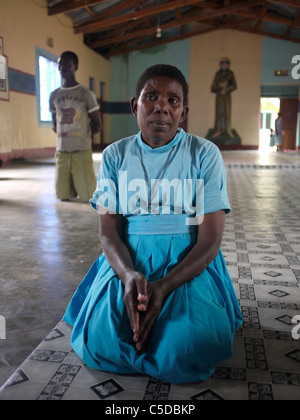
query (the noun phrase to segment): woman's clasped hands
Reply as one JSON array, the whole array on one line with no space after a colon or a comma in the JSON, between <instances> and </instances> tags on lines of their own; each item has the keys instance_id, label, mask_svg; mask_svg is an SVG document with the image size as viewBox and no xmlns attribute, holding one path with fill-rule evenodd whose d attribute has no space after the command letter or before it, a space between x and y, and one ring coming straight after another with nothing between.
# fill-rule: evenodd
<instances>
[{"instance_id":1,"label":"woman's clasped hands","mask_svg":"<svg viewBox=\"0 0 300 420\"><path fill-rule=\"evenodd\" d=\"M145 352L149 341L152 328L163 307L167 294L164 288L164 283L162 279L149 283L142 273L130 269L121 280L124 286L124 293L123 300L126 307L131 328L133 332L133 342L134 340L136 350L140 352Z\"/></svg>"}]
</instances>

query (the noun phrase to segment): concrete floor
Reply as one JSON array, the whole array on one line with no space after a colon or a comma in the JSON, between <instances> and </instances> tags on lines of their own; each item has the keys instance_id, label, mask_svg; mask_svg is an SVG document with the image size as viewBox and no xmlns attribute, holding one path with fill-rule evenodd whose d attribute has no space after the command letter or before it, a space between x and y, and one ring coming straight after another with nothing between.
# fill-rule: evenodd
<instances>
[{"instance_id":1,"label":"concrete floor","mask_svg":"<svg viewBox=\"0 0 300 420\"><path fill-rule=\"evenodd\" d=\"M0 222L1 236L0 263L0 314L6 318L6 340L0 340L0 386L39 343L47 333L62 317L68 301L91 265L101 251L98 236L98 214L92 211L90 205L75 200L71 202L60 202L54 198L54 161L45 159L40 161L14 163L0 169ZM96 158L95 171L99 165Z\"/></svg>"},{"instance_id":2,"label":"concrete floor","mask_svg":"<svg viewBox=\"0 0 300 420\"><path fill-rule=\"evenodd\" d=\"M42 159L40 160L16 162L0 168L0 225L1 237L0 260L0 315L6 318L6 340L0 340L0 387L61 319L71 297L93 262L101 252L98 236L98 216L88 204L84 204L75 200L71 202L58 202L54 196L54 159ZM271 169L278 180L282 176L278 171L285 167L284 176L293 178L293 170L299 179L300 157L299 152L280 153L262 156L255 152L224 152L223 156L227 167L230 193L239 185L239 177L243 168L258 168ZM263 180L263 195L269 190L274 192L274 178L269 172L266 178L262 172L260 176ZM247 194L247 176L244 172L241 181L243 185L238 187L239 192ZM297 204L298 213L294 215L299 223L299 210L300 198L298 190L293 202ZM101 155L94 154L95 172L98 172ZM289 180L285 179L285 185L289 185Z\"/></svg>"}]
</instances>

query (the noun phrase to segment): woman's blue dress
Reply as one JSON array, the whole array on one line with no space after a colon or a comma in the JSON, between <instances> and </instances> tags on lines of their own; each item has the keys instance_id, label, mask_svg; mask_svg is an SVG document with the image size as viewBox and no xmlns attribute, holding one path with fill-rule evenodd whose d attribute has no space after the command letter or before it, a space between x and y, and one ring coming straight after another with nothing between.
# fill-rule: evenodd
<instances>
[{"instance_id":1,"label":"woman's blue dress","mask_svg":"<svg viewBox=\"0 0 300 420\"><path fill-rule=\"evenodd\" d=\"M214 366L232 356L232 344L235 333L242 323L240 308L220 249L219 254L201 274L172 292L166 300L162 311L154 324L148 349L144 354L135 350L132 333L123 301L123 285L103 254L96 260L75 293L64 316L64 320L73 326L71 342L73 349L90 368L122 374L146 374L170 383L183 383L205 381L214 371ZM154 149L145 144L139 134L112 144L104 150L97 187L90 204L98 211L103 207L123 214L126 222L124 239L130 251L135 269L143 273L149 282L162 278L184 258L197 241L197 226L187 225L184 221L187 216L189 206L183 203L181 215L174 197L169 198L170 214L145 214L149 210L144 206L141 180L161 179L162 175L170 181L174 179L184 180L204 179L204 214L224 209L228 213L231 209L228 201L225 168L219 149L213 143L178 129L176 137L167 145ZM163 196L167 192L161 192L159 203L165 202ZM167 213L159 205L159 212ZM124 179L128 181L125 189Z\"/></svg>"}]
</instances>

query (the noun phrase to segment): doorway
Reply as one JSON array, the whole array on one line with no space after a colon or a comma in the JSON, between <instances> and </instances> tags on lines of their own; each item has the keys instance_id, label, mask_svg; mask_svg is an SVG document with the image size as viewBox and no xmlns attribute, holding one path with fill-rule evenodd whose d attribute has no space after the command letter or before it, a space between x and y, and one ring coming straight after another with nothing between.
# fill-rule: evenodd
<instances>
[{"instance_id":1,"label":"doorway","mask_svg":"<svg viewBox=\"0 0 300 420\"><path fill-rule=\"evenodd\" d=\"M260 134L259 149L260 153L264 153L264 152L268 153L270 150L270 140L271 130L275 131L275 121L280 111L280 98L261 98L261 102L260 125Z\"/></svg>"},{"instance_id":2,"label":"doorway","mask_svg":"<svg viewBox=\"0 0 300 420\"><path fill-rule=\"evenodd\" d=\"M261 98L260 131L259 148L260 152L266 152L270 150L270 139L271 129L275 131L275 121L280 111L281 113L282 121L283 141L282 150L295 150L296 148L297 129L298 117L298 98L284 98L276 97L266 98Z\"/></svg>"}]
</instances>

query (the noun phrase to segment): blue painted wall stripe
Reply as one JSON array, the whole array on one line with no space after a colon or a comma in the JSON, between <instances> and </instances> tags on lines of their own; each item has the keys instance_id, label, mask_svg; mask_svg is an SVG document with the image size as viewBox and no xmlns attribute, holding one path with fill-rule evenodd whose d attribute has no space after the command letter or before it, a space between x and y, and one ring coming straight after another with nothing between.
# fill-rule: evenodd
<instances>
[{"instance_id":1,"label":"blue painted wall stripe","mask_svg":"<svg viewBox=\"0 0 300 420\"><path fill-rule=\"evenodd\" d=\"M9 90L15 91L27 94L36 95L35 76L28 74L22 72L14 69L9 68L8 72ZM103 107L102 112L108 114L131 114L130 102L103 102Z\"/></svg>"},{"instance_id":2,"label":"blue painted wall stripe","mask_svg":"<svg viewBox=\"0 0 300 420\"><path fill-rule=\"evenodd\" d=\"M279 85L262 85L261 88L261 96L264 97L270 98L271 97L292 98L298 98L299 86Z\"/></svg>"},{"instance_id":3,"label":"blue painted wall stripe","mask_svg":"<svg viewBox=\"0 0 300 420\"><path fill-rule=\"evenodd\" d=\"M24 73L14 69L8 68L8 75L9 89L11 90L29 94L34 95L36 95L35 82L35 76L28 74Z\"/></svg>"},{"instance_id":4,"label":"blue painted wall stripe","mask_svg":"<svg viewBox=\"0 0 300 420\"><path fill-rule=\"evenodd\" d=\"M128 102L103 102L103 107L102 109L103 113L112 114L131 114L131 110L130 103Z\"/></svg>"}]
</instances>

